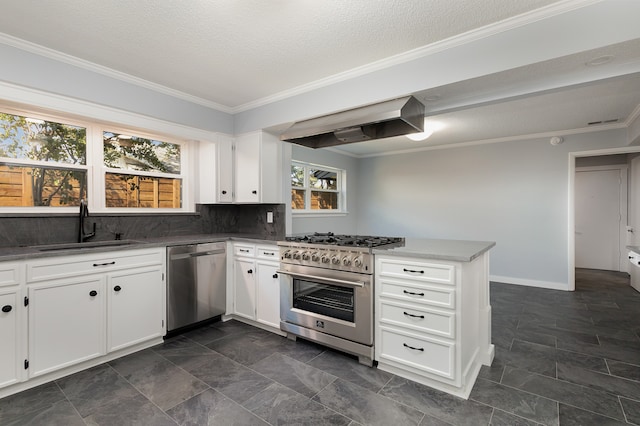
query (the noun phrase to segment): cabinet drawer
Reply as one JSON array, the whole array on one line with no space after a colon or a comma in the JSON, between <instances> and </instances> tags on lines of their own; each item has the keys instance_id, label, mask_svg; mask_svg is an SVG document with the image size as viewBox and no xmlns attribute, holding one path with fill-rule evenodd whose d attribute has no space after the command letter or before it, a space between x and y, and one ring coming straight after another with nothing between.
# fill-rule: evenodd
<instances>
[{"instance_id":1,"label":"cabinet drawer","mask_svg":"<svg viewBox=\"0 0 640 426\"><path fill-rule=\"evenodd\" d=\"M452 380L454 379L455 361L455 344L450 342L433 339L415 334L401 332L397 330L381 327L381 341L376 344L380 344L380 359L389 361L416 369L428 372Z\"/></svg>"},{"instance_id":2,"label":"cabinet drawer","mask_svg":"<svg viewBox=\"0 0 640 426\"><path fill-rule=\"evenodd\" d=\"M255 257L255 246L253 245L244 245L234 244L234 255L236 256L251 257Z\"/></svg>"},{"instance_id":3,"label":"cabinet drawer","mask_svg":"<svg viewBox=\"0 0 640 426\"><path fill-rule=\"evenodd\" d=\"M454 313L436 311L409 305L399 304L383 300L380 300L380 322L384 324L409 328L421 332L425 332L453 339L455 336L455 317Z\"/></svg>"},{"instance_id":4,"label":"cabinet drawer","mask_svg":"<svg viewBox=\"0 0 640 426\"><path fill-rule=\"evenodd\" d=\"M138 250L98 253L86 255L68 256L53 257L41 260L35 260L27 264L27 282L34 282L65 277L98 273L127 268L162 264L164 250L159 249L157 250Z\"/></svg>"},{"instance_id":5,"label":"cabinet drawer","mask_svg":"<svg viewBox=\"0 0 640 426\"><path fill-rule=\"evenodd\" d=\"M16 285L20 284L20 264L12 263L0 263L0 287L7 286Z\"/></svg>"},{"instance_id":6,"label":"cabinet drawer","mask_svg":"<svg viewBox=\"0 0 640 426\"><path fill-rule=\"evenodd\" d=\"M455 266L443 264L415 262L382 258L379 261L378 270L380 276L384 276L407 279L422 281L427 281L448 284L455 284Z\"/></svg>"},{"instance_id":7,"label":"cabinet drawer","mask_svg":"<svg viewBox=\"0 0 640 426\"><path fill-rule=\"evenodd\" d=\"M380 296L382 297L417 303L422 303L449 309L455 309L455 289L451 287L437 287L425 285L408 281L403 282L401 281L381 280L381 291Z\"/></svg>"},{"instance_id":8,"label":"cabinet drawer","mask_svg":"<svg viewBox=\"0 0 640 426\"><path fill-rule=\"evenodd\" d=\"M270 247L268 246L256 246L257 254L257 258L274 260L275 261L279 261L279 251L277 246Z\"/></svg>"}]
</instances>

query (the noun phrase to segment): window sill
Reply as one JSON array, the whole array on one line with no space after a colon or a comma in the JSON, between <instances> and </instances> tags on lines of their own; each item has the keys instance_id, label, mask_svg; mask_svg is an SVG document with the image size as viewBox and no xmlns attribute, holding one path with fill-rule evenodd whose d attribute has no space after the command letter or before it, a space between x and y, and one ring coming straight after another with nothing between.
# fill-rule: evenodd
<instances>
[{"instance_id":1,"label":"window sill","mask_svg":"<svg viewBox=\"0 0 640 426\"><path fill-rule=\"evenodd\" d=\"M345 211L327 211L323 212L315 211L292 211L292 217L296 218L314 218L325 217L329 216L334 217L347 216L349 212Z\"/></svg>"}]
</instances>

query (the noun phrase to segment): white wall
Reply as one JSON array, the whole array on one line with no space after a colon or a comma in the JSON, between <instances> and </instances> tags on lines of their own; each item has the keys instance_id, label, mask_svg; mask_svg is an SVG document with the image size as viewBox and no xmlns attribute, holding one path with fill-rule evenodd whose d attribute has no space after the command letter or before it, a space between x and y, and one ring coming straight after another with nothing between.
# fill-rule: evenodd
<instances>
[{"instance_id":1,"label":"white wall","mask_svg":"<svg viewBox=\"0 0 640 426\"><path fill-rule=\"evenodd\" d=\"M292 225L291 229L287 229L287 234L292 234L318 232L331 232L345 234L353 234L357 229L357 190L358 160L352 157L343 155L324 149L316 150L292 144L292 159L346 170L347 186L347 202L348 214L344 215L335 215L320 217L316 215L311 217L307 216L296 216L292 218Z\"/></svg>"},{"instance_id":2,"label":"white wall","mask_svg":"<svg viewBox=\"0 0 640 426\"><path fill-rule=\"evenodd\" d=\"M566 137L563 145L551 146L547 139L540 139L426 151L390 156L361 159L359 167L357 199L358 206L357 233L387 235L496 241L497 245L491 252L491 276L495 279L516 283L563 289L568 286L568 204L569 152L626 146L626 133L624 129Z\"/></svg>"}]
</instances>

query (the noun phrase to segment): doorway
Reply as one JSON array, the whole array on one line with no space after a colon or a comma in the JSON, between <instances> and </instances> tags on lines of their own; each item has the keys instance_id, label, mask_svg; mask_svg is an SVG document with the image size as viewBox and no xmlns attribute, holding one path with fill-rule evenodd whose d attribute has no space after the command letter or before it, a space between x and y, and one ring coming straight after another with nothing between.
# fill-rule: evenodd
<instances>
[{"instance_id":1,"label":"doorway","mask_svg":"<svg viewBox=\"0 0 640 426\"><path fill-rule=\"evenodd\" d=\"M623 261L627 215L627 165L616 164L607 166L585 167L576 167L575 190L575 242L576 246L575 255L575 267L582 268L623 272L627 272L627 262ZM626 155L622 155L622 160L627 161Z\"/></svg>"}]
</instances>

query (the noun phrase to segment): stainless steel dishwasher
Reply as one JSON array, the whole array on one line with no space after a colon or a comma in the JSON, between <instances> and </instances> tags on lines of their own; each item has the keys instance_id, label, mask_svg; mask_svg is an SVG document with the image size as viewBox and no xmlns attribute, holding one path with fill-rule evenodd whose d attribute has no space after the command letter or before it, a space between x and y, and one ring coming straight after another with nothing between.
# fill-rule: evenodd
<instances>
[{"instance_id":1,"label":"stainless steel dishwasher","mask_svg":"<svg viewBox=\"0 0 640 426\"><path fill-rule=\"evenodd\" d=\"M226 305L226 243L216 243L196 244L173 246L167 247L167 313L168 317L167 328L168 332L184 329L195 324L215 317L225 313Z\"/></svg>"}]
</instances>

